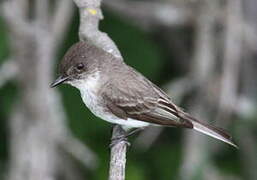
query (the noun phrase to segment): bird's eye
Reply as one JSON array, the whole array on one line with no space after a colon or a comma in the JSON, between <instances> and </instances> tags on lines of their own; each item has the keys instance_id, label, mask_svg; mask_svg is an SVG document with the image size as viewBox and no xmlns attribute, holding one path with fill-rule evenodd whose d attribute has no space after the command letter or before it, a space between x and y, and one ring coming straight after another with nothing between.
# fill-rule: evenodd
<instances>
[{"instance_id":1,"label":"bird's eye","mask_svg":"<svg viewBox=\"0 0 257 180\"><path fill-rule=\"evenodd\" d=\"M77 70L82 70L84 68L84 64L82 63L80 63L76 65Z\"/></svg>"}]
</instances>

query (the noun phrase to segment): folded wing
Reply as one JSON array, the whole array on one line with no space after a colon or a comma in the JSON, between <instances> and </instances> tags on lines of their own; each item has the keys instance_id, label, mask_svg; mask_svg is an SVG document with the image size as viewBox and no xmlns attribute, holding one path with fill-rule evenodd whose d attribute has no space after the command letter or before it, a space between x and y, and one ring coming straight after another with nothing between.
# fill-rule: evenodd
<instances>
[{"instance_id":1,"label":"folded wing","mask_svg":"<svg viewBox=\"0 0 257 180\"><path fill-rule=\"evenodd\" d=\"M209 125L200 121L186 113L173 103L166 93L139 74L135 74L135 80L127 81L126 80L122 81L119 85L115 84L115 80L111 83L105 86L109 90L103 90L102 96L105 101L107 108L114 114L118 117L123 119L127 119L129 118L160 125L176 127L181 127L194 129L197 131L210 136L214 138L218 139L235 147L237 147L232 141L231 136L223 130L219 128Z\"/></svg>"}]
</instances>

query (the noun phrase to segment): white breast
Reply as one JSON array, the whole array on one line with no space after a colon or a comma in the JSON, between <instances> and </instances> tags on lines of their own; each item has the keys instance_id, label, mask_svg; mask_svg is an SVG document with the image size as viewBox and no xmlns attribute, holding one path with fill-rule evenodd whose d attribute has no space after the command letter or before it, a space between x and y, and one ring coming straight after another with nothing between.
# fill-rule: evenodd
<instances>
[{"instance_id":1,"label":"white breast","mask_svg":"<svg viewBox=\"0 0 257 180\"><path fill-rule=\"evenodd\" d=\"M99 89L99 84L98 82L100 78L99 76L99 72L95 72L95 74L91 75L85 79L78 80L70 82L71 85L79 89L81 94L82 99L86 106L96 115L98 115L98 111L101 110L101 107L99 107L98 102L97 92Z\"/></svg>"},{"instance_id":2,"label":"white breast","mask_svg":"<svg viewBox=\"0 0 257 180\"><path fill-rule=\"evenodd\" d=\"M79 89L81 94L82 99L85 104L90 110L93 114L102 119L111 123L118 124L123 125L121 126L126 126L126 129L131 127L134 128L147 126L150 124L149 123L136 120L132 119L125 120L117 117L111 113L106 112L104 107L99 103L100 98L97 95L97 91L102 87L98 86L100 85L99 81L100 79L99 72L96 72L95 74L91 76L84 80L78 80L70 82L68 83L75 87Z\"/></svg>"}]
</instances>

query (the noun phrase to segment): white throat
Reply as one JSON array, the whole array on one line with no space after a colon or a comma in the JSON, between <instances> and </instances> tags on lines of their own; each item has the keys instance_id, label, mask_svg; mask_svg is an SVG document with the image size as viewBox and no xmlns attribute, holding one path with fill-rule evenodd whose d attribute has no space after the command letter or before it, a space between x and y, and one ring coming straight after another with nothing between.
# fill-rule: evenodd
<instances>
[{"instance_id":1,"label":"white throat","mask_svg":"<svg viewBox=\"0 0 257 180\"><path fill-rule=\"evenodd\" d=\"M90 91L94 92L95 90L95 93L98 89L99 84L98 82L100 78L99 71L97 71L93 74L92 74L86 78L84 79L76 80L72 80L74 81L68 82L68 83L73 86L80 90L81 93L84 93L86 91Z\"/></svg>"},{"instance_id":2,"label":"white throat","mask_svg":"<svg viewBox=\"0 0 257 180\"><path fill-rule=\"evenodd\" d=\"M94 112L95 108L97 107L98 99L97 93L100 87L100 83L99 82L100 76L99 71L97 71L93 74L92 74L86 78L69 82L69 84L75 87L80 90L81 95L82 99L86 106Z\"/></svg>"}]
</instances>

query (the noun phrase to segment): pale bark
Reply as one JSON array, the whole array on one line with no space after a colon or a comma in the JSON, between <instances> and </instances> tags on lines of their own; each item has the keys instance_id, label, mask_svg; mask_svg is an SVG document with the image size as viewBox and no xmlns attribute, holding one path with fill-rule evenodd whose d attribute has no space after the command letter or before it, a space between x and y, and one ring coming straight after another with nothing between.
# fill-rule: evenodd
<instances>
[{"instance_id":1,"label":"pale bark","mask_svg":"<svg viewBox=\"0 0 257 180\"><path fill-rule=\"evenodd\" d=\"M111 147L110 167L109 172L109 180L124 180L125 178L125 172L126 158L126 154L128 142L126 140L116 143L114 139L112 142L113 143ZM120 126L114 126L113 130L112 139L122 136L126 133L125 132Z\"/></svg>"},{"instance_id":2,"label":"pale bark","mask_svg":"<svg viewBox=\"0 0 257 180\"><path fill-rule=\"evenodd\" d=\"M80 15L80 21L79 34L80 40L84 41L88 41L92 43L117 57L122 58L120 53L114 42L110 39L106 33L100 31L98 25L99 27L99 22L103 17L102 12L100 7L101 3L101 0L74 0L74 1L79 9ZM110 163L109 178L111 180L124 180L125 178L126 153L127 149L127 140L121 140L111 147ZM116 125L113 129L112 139L125 135L125 133L120 126Z\"/></svg>"}]
</instances>

